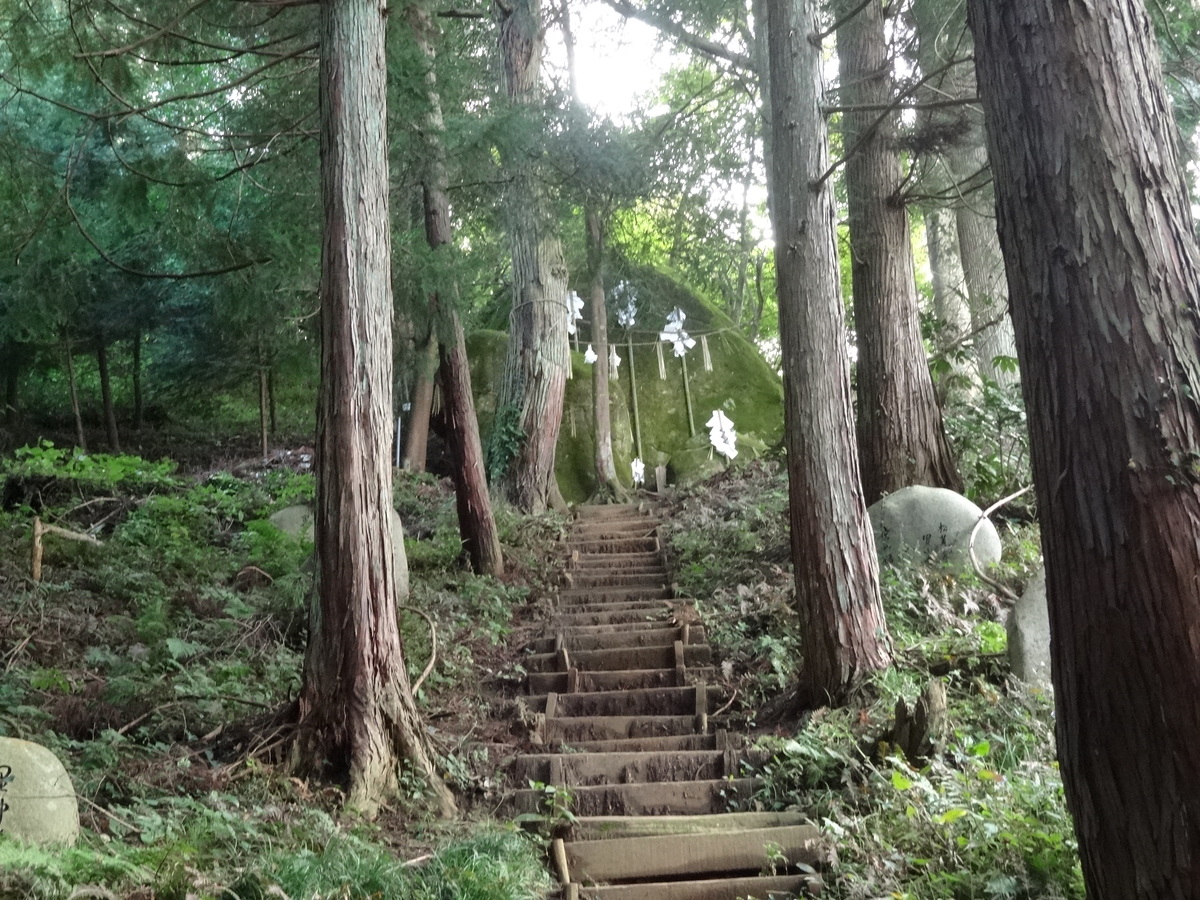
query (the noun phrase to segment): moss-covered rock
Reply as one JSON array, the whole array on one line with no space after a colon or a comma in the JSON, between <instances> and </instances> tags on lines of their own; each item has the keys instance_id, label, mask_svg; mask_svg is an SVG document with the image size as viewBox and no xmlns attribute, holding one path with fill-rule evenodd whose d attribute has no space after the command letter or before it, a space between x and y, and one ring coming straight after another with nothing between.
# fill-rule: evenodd
<instances>
[{"instance_id":1,"label":"moss-covered rock","mask_svg":"<svg viewBox=\"0 0 1200 900\"><path fill-rule=\"evenodd\" d=\"M674 480L695 480L726 466L723 457L711 458L705 425L714 410L720 409L732 420L738 434L739 459L756 457L781 438L783 426L783 384L749 340L715 307L662 272L642 267L626 267L620 274L638 299L639 314L631 335L615 324L616 309L610 308L609 334L621 357L618 379L610 382L615 456L619 478L629 486L631 461L635 454L631 411L632 371L636 380L643 457L649 477L658 465L667 465ZM586 500L594 490L594 440L592 432L592 371L581 353L572 353L572 377L568 382L556 464L560 490L569 502ZM472 335L467 344L481 430L485 443L495 414L496 398L502 379L508 337L502 332L484 331ZM686 313L685 329L698 343L686 356L687 379L692 399L692 422L689 426L683 365L657 337L669 313L676 305ZM713 369L705 370L701 336L706 341ZM590 329L582 322L580 348L586 347ZM663 364L660 376L658 347L661 343Z\"/></svg>"}]
</instances>

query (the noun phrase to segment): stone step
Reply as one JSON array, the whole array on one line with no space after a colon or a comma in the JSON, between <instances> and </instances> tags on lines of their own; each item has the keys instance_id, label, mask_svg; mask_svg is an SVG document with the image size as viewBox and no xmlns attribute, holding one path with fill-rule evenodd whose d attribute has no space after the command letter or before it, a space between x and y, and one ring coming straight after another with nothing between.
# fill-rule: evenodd
<instances>
[{"instance_id":1,"label":"stone step","mask_svg":"<svg viewBox=\"0 0 1200 900\"><path fill-rule=\"evenodd\" d=\"M566 587L573 591L602 588L611 592L616 589L635 588L660 589L666 586L667 580L665 573L661 570L644 573L628 573L621 571L597 570L592 571L571 573L566 574Z\"/></svg>"},{"instance_id":2,"label":"stone step","mask_svg":"<svg viewBox=\"0 0 1200 900\"><path fill-rule=\"evenodd\" d=\"M693 834L677 834L567 842L565 848L571 881L582 883L603 883L660 880L671 877L695 877L707 874L756 874L773 866L785 870L800 864L810 867L821 859L819 832L812 824L763 828L741 831Z\"/></svg>"},{"instance_id":3,"label":"stone step","mask_svg":"<svg viewBox=\"0 0 1200 900\"><path fill-rule=\"evenodd\" d=\"M601 567L605 568L614 567L620 567L628 564L635 565L657 565L662 566L664 562L662 552L654 550L621 553L599 553L572 551L571 569Z\"/></svg>"},{"instance_id":4,"label":"stone step","mask_svg":"<svg viewBox=\"0 0 1200 900\"><path fill-rule=\"evenodd\" d=\"M538 723L542 744L575 743L585 741L607 740L682 735L700 732L694 715L642 715L618 716L587 716L547 717Z\"/></svg>"},{"instance_id":5,"label":"stone step","mask_svg":"<svg viewBox=\"0 0 1200 900\"><path fill-rule=\"evenodd\" d=\"M593 521L599 518L616 518L640 516L648 516L655 506L638 499L638 503L620 503L584 504L575 508L575 519L585 521Z\"/></svg>"},{"instance_id":6,"label":"stone step","mask_svg":"<svg viewBox=\"0 0 1200 900\"><path fill-rule=\"evenodd\" d=\"M522 784L531 781L571 787L654 783L718 779L733 773L725 771L726 754L719 750L705 751L663 751L545 754L529 754L518 757L509 772L513 783Z\"/></svg>"},{"instance_id":7,"label":"stone step","mask_svg":"<svg viewBox=\"0 0 1200 900\"><path fill-rule=\"evenodd\" d=\"M572 636L599 634L611 634L653 630L662 630L664 626L662 621L649 620L640 622L614 623L595 625L571 625L555 627L547 624L543 638L535 639L535 641L549 640L549 644L543 644L546 653L553 648L557 635L562 634L566 638ZM677 627L677 623L672 623L670 627Z\"/></svg>"},{"instance_id":8,"label":"stone step","mask_svg":"<svg viewBox=\"0 0 1200 900\"><path fill-rule=\"evenodd\" d=\"M527 707L536 712L545 712L548 718L599 716L663 716L689 715L702 716L708 714L710 694L719 697L721 689L702 684L683 686L658 687L639 689L565 693L550 693L541 697L534 695L526 698Z\"/></svg>"},{"instance_id":9,"label":"stone step","mask_svg":"<svg viewBox=\"0 0 1200 900\"><path fill-rule=\"evenodd\" d=\"M572 525L568 537L568 542L599 540L635 537L647 537L652 535L660 523L659 520L649 517L588 521L578 521Z\"/></svg>"},{"instance_id":10,"label":"stone step","mask_svg":"<svg viewBox=\"0 0 1200 900\"><path fill-rule=\"evenodd\" d=\"M641 537L595 538L578 538L570 539L567 544L570 553L606 554L637 553L656 551L660 551L660 543L656 536Z\"/></svg>"},{"instance_id":11,"label":"stone step","mask_svg":"<svg viewBox=\"0 0 1200 900\"><path fill-rule=\"evenodd\" d=\"M801 812L736 812L701 816L600 816L578 817L570 831L571 841L585 840L646 837L669 834L693 834L726 832L811 824Z\"/></svg>"},{"instance_id":12,"label":"stone step","mask_svg":"<svg viewBox=\"0 0 1200 900\"><path fill-rule=\"evenodd\" d=\"M639 604L627 604L627 608L562 612L556 613L551 622L551 627L561 626L613 624L650 622L673 623L675 617L672 608L662 604L649 605Z\"/></svg>"},{"instance_id":13,"label":"stone step","mask_svg":"<svg viewBox=\"0 0 1200 900\"><path fill-rule=\"evenodd\" d=\"M730 779L723 778L699 781L585 786L568 789L572 814L576 816L599 816L702 815L727 812L747 805L755 787L754 779ZM517 812L539 812L545 796L542 790L522 789L514 792L510 807Z\"/></svg>"},{"instance_id":14,"label":"stone step","mask_svg":"<svg viewBox=\"0 0 1200 900\"><path fill-rule=\"evenodd\" d=\"M560 602L596 602L623 601L635 599L672 599L674 593L668 585L656 586L628 587L601 587L571 588L560 591L558 595Z\"/></svg>"},{"instance_id":15,"label":"stone step","mask_svg":"<svg viewBox=\"0 0 1200 900\"><path fill-rule=\"evenodd\" d=\"M632 574L651 574L664 575L667 570L658 554L645 554L643 559L641 554L626 557L623 561L606 554L593 557L589 556L587 562L577 562L567 568L568 577L577 578L609 573Z\"/></svg>"},{"instance_id":16,"label":"stone step","mask_svg":"<svg viewBox=\"0 0 1200 900\"><path fill-rule=\"evenodd\" d=\"M777 875L773 876L749 876L725 879L713 879L643 883L626 885L586 886L574 883L565 887L562 894L563 900L744 900L749 897L758 900L788 900L792 898L819 894L820 878L813 875Z\"/></svg>"},{"instance_id":17,"label":"stone step","mask_svg":"<svg viewBox=\"0 0 1200 900\"><path fill-rule=\"evenodd\" d=\"M678 679L679 670L672 668L602 671L586 671L574 670L574 684L570 672L530 672L527 677L527 686L530 694L536 695L554 692L561 694L576 692L605 691L645 688L680 686ZM713 667L701 666L682 669L685 685L700 682L710 682L716 677Z\"/></svg>"},{"instance_id":18,"label":"stone step","mask_svg":"<svg viewBox=\"0 0 1200 900\"><path fill-rule=\"evenodd\" d=\"M704 750L723 749L722 745L718 743L721 732L706 734L694 734L601 740L586 740L550 743L546 745L547 749L569 752L635 752L669 750Z\"/></svg>"},{"instance_id":19,"label":"stone step","mask_svg":"<svg viewBox=\"0 0 1200 900\"><path fill-rule=\"evenodd\" d=\"M660 635L657 642L647 642L645 646L622 646L636 643L630 635L655 634L659 632L641 631L621 632L605 635L581 635L564 637L564 646L569 655L564 664L560 666L560 653L531 653L523 658L522 663L528 672L564 672L573 667L583 672L611 672L626 668L676 668L676 648L670 638L679 635L676 629L665 638ZM683 661L686 668L712 665L714 650L705 643L684 644ZM617 647L595 647L599 643L617 643ZM604 641L611 637L621 640Z\"/></svg>"}]
</instances>

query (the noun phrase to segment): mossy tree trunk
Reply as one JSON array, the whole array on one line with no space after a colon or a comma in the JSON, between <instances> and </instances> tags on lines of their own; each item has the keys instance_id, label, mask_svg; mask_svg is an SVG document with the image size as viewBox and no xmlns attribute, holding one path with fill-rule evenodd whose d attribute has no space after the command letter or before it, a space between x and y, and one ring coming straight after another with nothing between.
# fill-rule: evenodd
<instances>
[{"instance_id":1,"label":"mossy tree trunk","mask_svg":"<svg viewBox=\"0 0 1200 900\"><path fill-rule=\"evenodd\" d=\"M915 483L962 490L933 387L920 331L907 210L900 197L901 175L891 116L879 116L891 99L892 81L882 0L873 0L837 28L837 40L842 104L856 109L843 113L844 142L848 155L845 172L851 249L854 317L858 343L857 379L859 460L866 502L873 503L884 494Z\"/></svg>"},{"instance_id":2,"label":"mossy tree trunk","mask_svg":"<svg viewBox=\"0 0 1200 900\"><path fill-rule=\"evenodd\" d=\"M531 115L525 125L527 146L518 147L503 163L507 176L505 215L512 256L512 306L509 348L497 408L498 420L510 415L522 435L501 479L501 488L511 502L526 513L566 507L555 479L555 452L562 419L566 377L570 363L567 336L567 270L557 232L534 159L540 138ZM504 90L510 103L519 110L532 111L540 99L540 66L544 37L540 0L515 0L511 3L494 2L493 9L498 26Z\"/></svg>"},{"instance_id":3,"label":"mossy tree trunk","mask_svg":"<svg viewBox=\"0 0 1200 900\"><path fill-rule=\"evenodd\" d=\"M391 441L392 425L392 322L384 38L384 8L381 0L329 0L320 4L320 49L321 178L325 220L322 248L321 383L318 410L316 536L319 595L312 622L300 696L293 762L298 771L338 774L349 778L348 805L370 816L397 791L400 765L406 761L432 785L445 814L453 810L453 800L437 775L410 688L396 619L397 561L393 550Z\"/></svg>"},{"instance_id":4,"label":"mossy tree trunk","mask_svg":"<svg viewBox=\"0 0 1200 900\"><path fill-rule=\"evenodd\" d=\"M808 708L841 701L862 675L890 664L891 657L879 591L875 548L858 477L844 315L840 296L833 196L829 185L812 186L829 164L821 87L821 51L808 37L819 30L821 4L816 0L767 0L772 115L777 284L785 397L785 418L792 558L795 571L803 656L799 700Z\"/></svg>"},{"instance_id":5,"label":"mossy tree trunk","mask_svg":"<svg viewBox=\"0 0 1200 900\"><path fill-rule=\"evenodd\" d=\"M68 385L76 436L76 446L86 454L87 450L86 436L83 423L81 406L79 399L77 379L73 359L73 347L69 332L63 337L65 365L68 377Z\"/></svg>"},{"instance_id":6,"label":"mossy tree trunk","mask_svg":"<svg viewBox=\"0 0 1200 900\"><path fill-rule=\"evenodd\" d=\"M1139 0L1094 0L1090 2L968 0L998 212L1031 437L1031 451L1047 577L1058 753L1069 807L1073 813L1088 896L1094 900L1195 900L1200 897L1200 519L1197 450L1200 434L1200 356L1196 312L1200 302L1200 257L1151 20Z\"/></svg>"},{"instance_id":7,"label":"mossy tree trunk","mask_svg":"<svg viewBox=\"0 0 1200 900\"><path fill-rule=\"evenodd\" d=\"M426 467L429 430L435 391L435 382L438 365L438 340L431 323L431 329L424 343L418 348L414 368L414 384L410 409L409 422L401 466L407 471L424 472Z\"/></svg>"},{"instance_id":8,"label":"mossy tree trunk","mask_svg":"<svg viewBox=\"0 0 1200 900\"><path fill-rule=\"evenodd\" d=\"M113 399L110 371L108 361L108 350L106 338L102 332L96 335L95 347L101 391L102 412L105 425L107 442L111 452L115 454L121 453L120 440Z\"/></svg>"},{"instance_id":9,"label":"mossy tree trunk","mask_svg":"<svg viewBox=\"0 0 1200 900\"><path fill-rule=\"evenodd\" d=\"M604 276L605 239L603 218L593 202L585 205L585 221L589 274L589 290L592 345L597 357L593 370L593 421L595 441L594 461L597 484L594 501L608 501L623 499L625 493L618 479L613 450L610 402L610 368Z\"/></svg>"},{"instance_id":10,"label":"mossy tree trunk","mask_svg":"<svg viewBox=\"0 0 1200 900\"><path fill-rule=\"evenodd\" d=\"M429 298L431 324L445 333L440 343L440 377L444 395L444 412L452 459L461 540L476 573L498 576L504 573L503 557L487 484L484 457L479 431L463 328L456 308L457 282L451 278L449 303L436 291ZM452 235L445 147L443 142L444 122L435 69L436 53L432 15L426 5L415 2L405 11L416 42L426 62L425 83L426 114L422 133L425 155L422 183L425 228L428 244L435 253L448 254ZM451 262L447 259L446 271L451 271Z\"/></svg>"}]
</instances>

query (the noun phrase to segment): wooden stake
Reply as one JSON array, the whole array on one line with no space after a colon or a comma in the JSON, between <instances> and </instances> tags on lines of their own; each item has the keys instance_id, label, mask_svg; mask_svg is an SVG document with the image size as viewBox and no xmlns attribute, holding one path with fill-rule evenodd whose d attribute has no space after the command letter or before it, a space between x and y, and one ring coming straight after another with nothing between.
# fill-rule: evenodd
<instances>
[{"instance_id":1,"label":"wooden stake","mask_svg":"<svg viewBox=\"0 0 1200 900\"><path fill-rule=\"evenodd\" d=\"M636 375L633 346L631 331L627 331L628 368L630 380L631 411L636 458L644 460L641 436L641 427L636 384Z\"/></svg>"},{"instance_id":2,"label":"wooden stake","mask_svg":"<svg viewBox=\"0 0 1200 900\"><path fill-rule=\"evenodd\" d=\"M693 403L686 356L681 356L681 361L683 376L684 391L689 431L690 437L695 437L697 433L693 408Z\"/></svg>"},{"instance_id":3,"label":"wooden stake","mask_svg":"<svg viewBox=\"0 0 1200 900\"><path fill-rule=\"evenodd\" d=\"M55 526L44 524L39 516L35 516L33 523L31 554L31 578L36 583L40 583L42 579L42 565L44 549L42 537L46 534L54 534L67 539L91 544L98 547L102 547L103 543L91 535L75 532Z\"/></svg>"}]
</instances>

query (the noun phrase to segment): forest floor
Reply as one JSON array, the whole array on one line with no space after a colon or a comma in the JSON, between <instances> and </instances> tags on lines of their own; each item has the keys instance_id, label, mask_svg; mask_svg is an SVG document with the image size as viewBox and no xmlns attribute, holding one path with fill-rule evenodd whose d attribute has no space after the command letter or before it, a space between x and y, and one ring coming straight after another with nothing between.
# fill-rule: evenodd
<instances>
[{"instance_id":1,"label":"forest floor","mask_svg":"<svg viewBox=\"0 0 1200 900\"><path fill-rule=\"evenodd\" d=\"M498 514L509 570L504 579L476 578L461 566L452 488L434 476L397 476L396 500L405 528L415 605L437 622L438 658L417 699L464 816L449 825L429 818L422 786L413 779L373 823L341 815L342 785L291 778L280 754L282 733L272 722L298 689L304 643L309 547L265 524L272 510L312 499L311 452L299 442L263 463L249 441L192 441L182 466L133 457L79 456L44 445L0 461L5 488L0 525L0 733L45 743L65 761L80 796L84 836L72 853L47 855L0 840L0 897L68 897L84 886L96 897L176 898L331 897L539 898L548 888L539 839L496 818L506 790L504 763L524 746L526 730L517 696L523 676L522 653L558 584L566 519ZM981 586L932 573L888 573L885 590L899 665L868 685L852 707L797 717L787 703L797 660L796 622L786 543L786 486L776 463L734 468L698 487L672 492L664 532L676 580L707 620L736 726L755 735L770 760L759 769L761 809L801 809L837 839L841 862L826 891L832 897L1082 897L1074 846L1053 759L1049 703L1009 683L1001 657L1003 634L992 598ZM912 764L880 744L897 698L913 700L935 675L948 683L952 727L937 758ZM66 529L96 534L102 547L47 537L44 582L29 581L30 522L35 513ZM414 677L430 659L429 631L420 617L401 612L406 654ZM1030 536L1012 532L1012 579L1031 565Z\"/></svg>"}]
</instances>

